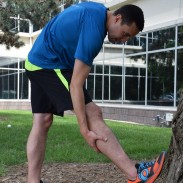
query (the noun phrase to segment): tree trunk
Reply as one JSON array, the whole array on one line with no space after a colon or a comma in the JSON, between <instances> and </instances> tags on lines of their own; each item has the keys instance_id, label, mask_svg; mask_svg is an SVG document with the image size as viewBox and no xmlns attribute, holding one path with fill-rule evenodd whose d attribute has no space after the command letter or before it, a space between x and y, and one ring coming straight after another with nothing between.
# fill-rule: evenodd
<instances>
[{"instance_id":1,"label":"tree trunk","mask_svg":"<svg viewBox=\"0 0 183 183\"><path fill-rule=\"evenodd\" d=\"M177 109L177 111L173 119L172 124L172 136L169 148L167 152L163 168L160 175L156 181L154 182L157 183L183 183L183 96L182 96L178 106Z\"/></svg>"}]
</instances>

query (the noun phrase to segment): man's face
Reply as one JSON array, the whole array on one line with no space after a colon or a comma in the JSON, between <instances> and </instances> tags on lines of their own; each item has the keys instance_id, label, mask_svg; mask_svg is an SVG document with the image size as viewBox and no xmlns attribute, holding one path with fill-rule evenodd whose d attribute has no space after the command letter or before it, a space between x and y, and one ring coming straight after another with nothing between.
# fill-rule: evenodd
<instances>
[{"instance_id":1,"label":"man's face","mask_svg":"<svg viewBox=\"0 0 183 183\"><path fill-rule=\"evenodd\" d=\"M116 16L115 17L113 22L108 28L108 38L111 43L123 43L127 41L129 39L133 37L140 32L139 31L137 28L135 23L134 22L130 25L125 24L121 25L121 17L122 16L118 15Z\"/></svg>"}]
</instances>

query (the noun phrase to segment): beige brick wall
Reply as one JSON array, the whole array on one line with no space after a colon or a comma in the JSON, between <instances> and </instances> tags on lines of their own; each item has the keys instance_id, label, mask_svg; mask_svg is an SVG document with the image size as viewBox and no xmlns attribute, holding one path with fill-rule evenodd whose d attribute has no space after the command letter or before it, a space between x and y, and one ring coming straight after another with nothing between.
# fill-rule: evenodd
<instances>
[{"instance_id":1,"label":"beige brick wall","mask_svg":"<svg viewBox=\"0 0 183 183\"><path fill-rule=\"evenodd\" d=\"M147 107L143 106L139 107L139 106L117 106L113 105L109 106L104 105L100 105L101 108L103 113L103 117L106 119L120 120L121 121L134 122L142 124L151 125L155 126L160 125L153 119L158 115L162 116L161 117L167 113L170 113L175 114L176 110L175 108L167 107Z\"/></svg>"},{"instance_id":2,"label":"beige brick wall","mask_svg":"<svg viewBox=\"0 0 183 183\"><path fill-rule=\"evenodd\" d=\"M159 115L162 116L167 113L171 113L175 114L176 110L175 108L167 107L156 107L134 106L115 105L107 104L103 105L101 104L97 104L100 106L103 113L104 120L105 119L119 120L121 121L134 122L142 124L157 126L158 125L156 121L154 120L153 120L155 116ZM30 101L25 101L19 100L21 101L15 101L11 100L11 101L2 100L1 102L0 100L0 110L30 110L31 112L31 106ZM70 111L67 111L64 113L69 114L74 114Z\"/></svg>"},{"instance_id":3,"label":"beige brick wall","mask_svg":"<svg viewBox=\"0 0 183 183\"><path fill-rule=\"evenodd\" d=\"M0 103L0 110L31 110L31 106L30 101L25 101L19 100L21 101L13 100L8 101L4 100L1 100Z\"/></svg>"}]
</instances>

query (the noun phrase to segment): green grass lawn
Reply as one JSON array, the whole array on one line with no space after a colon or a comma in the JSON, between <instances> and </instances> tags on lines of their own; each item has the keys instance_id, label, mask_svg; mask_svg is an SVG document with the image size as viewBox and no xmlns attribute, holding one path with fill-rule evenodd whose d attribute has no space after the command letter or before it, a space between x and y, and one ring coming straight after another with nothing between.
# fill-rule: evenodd
<instances>
[{"instance_id":1,"label":"green grass lawn","mask_svg":"<svg viewBox=\"0 0 183 183\"><path fill-rule=\"evenodd\" d=\"M91 163L100 162L111 162L106 158L102 154L96 153L87 145L82 137L79 132L79 128L75 116L70 116L68 115L62 118L63 117L54 116L54 122L49 132L48 137L46 155L45 159L45 163L58 162L77 162L82 163L93 162ZM142 160L154 158L163 150L167 150L170 142L171 134L171 128L163 128L147 126L127 124L123 123L116 122L106 121L107 125L112 129L124 149L130 157L130 158L141 161ZM0 141L1 145L0 150L0 175L2 175L10 165L22 164L26 162L26 144L29 133L31 129L32 123L32 116L31 112L25 111L0 111ZM10 128L7 127L8 124L12 124Z\"/></svg>"}]
</instances>

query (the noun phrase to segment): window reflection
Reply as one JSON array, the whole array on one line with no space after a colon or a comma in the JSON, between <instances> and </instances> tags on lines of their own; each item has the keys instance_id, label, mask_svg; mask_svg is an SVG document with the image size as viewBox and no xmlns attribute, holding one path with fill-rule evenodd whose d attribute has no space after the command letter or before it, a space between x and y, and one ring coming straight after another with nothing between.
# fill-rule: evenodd
<instances>
[{"instance_id":1,"label":"window reflection","mask_svg":"<svg viewBox=\"0 0 183 183\"><path fill-rule=\"evenodd\" d=\"M111 66L111 74L121 75L122 73L122 67L120 66Z\"/></svg>"},{"instance_id":2,"label":"window reflection","mask_svg":"<svg viewBox=\"0 0 183 183\"><path fill-rule=\"evenodd\" d=\"M178 29L178 46L183 46L183 25L181 26L179 26Z\"/></svg>"},{"instance_id":3,"label":"window reflection","mask_svg":"<svg viewBox=\"0 0 183 183\"><path fill-rule=\"evenodd\" d=\"M17 58L7 58L1 57L0 68L0 99L28 99L28 79L25 73L24 66L24 59L23 61Z\"/></svg>"},{"instance_id":4,"label":"window reflection","mask_svg":"<svg viewBox=\"0 0 183 183\"><path fill-rule=\"evenodd\" d=\"M92 98L97 101L121 103L130 104L138 104L143 105L147 102L148 105L173 106L176 100L176 106L180 98L180 94L183 90L183 79L182 75L183 71L183 25L178 25L177 45L175 45L175 27L155 31L146 33L142 33L131 39L124 45L115 45L106 43L97 56L93 65L89 76L86 83L87 88ZM28 81L24 69L24 60L15 58L1 58L0 67L0 99L28 99ZM175 83L174 71L176 63L177 65L177 80ZM177 60L174 60L176 56L177 52ZM173 91L175 87L177 91ZM174 96L176 97L174 102Z\"/></svg>"},{"instance_id":5,"label":"window reflection","mask_svg":"<svg viewBox=\"0 0 183 183\"><path fill-rule=\"evenodd\" d=\"M181 96L182 93L183 95L183 49L179 49L177 55L177 92L176 99L178 102Z\"/></svg>"},{"instance_id":6,"label":"window reflection","mask_svg":"<svg viewBox=\"0 0 183 183\"><path fill-rule=\"evenodd\" d=\"M0 99L17 99L17 82L18 72L16 71L6 70L2 70L1 68L0 73Z\"/></svg>"},{"instance_id":7,"label":"window reflection","mask_svg":"<svg viewBox=\"0 0 183 183\"><path fill-rule=\"evenodd\" d=\"M173 99L174 93L174 63L174 51L166 51L164 52L149 54L148 59L148 89L147 93L148 99L147 103L151 105L171 106L173 105L174 97Z\"/></svg>"},{"instance_id":8,"label":"window reflection","mask_svg":"<svg viewBox=\"0 0 183 183\"><path fill-rule=\"evenodd\" d=\"M110 100L119 100L121 99L121 95L122 91L121 92L122 84L122 77L120 76L111 76L110 79L110 84L111 82L110 88L110 92L111 90L110 95Z\"/></svg>"},{"instance_id":9,"label":"window reflection","mask_svg":"<svg viewBox=\"0 0 183 183\"><path fill-rule=\"evenodd\" d=\"M102 98L102 75L97 75L95 76L96 78L95 83L97 87L95 87L95 99L98 100L96 99L101 100Z\"/></svg>"},{"instance_id":10,"label":"window reflection","mask_svg":"<svg viewBox=\"0 0 183 183\"><path fill-rule=\"evenodd\" d=\"M140 34L130 39L126 42L126 45L139 46L143 46L141 47L145 48L146 42L146 34Z\"/></svg>"},{"instance_id":11,"label":"window reflection","mask_svg":"<svg viewBox=\"0 0 183 183\"><path fill-rule=\"evenodd\" d=\"M90 74L87 79L87 89L91 97L94 99L94 75L92 75Z\"/></svg>"},{"instance_id":12,"label":"window reflection","mask_svg":"<svg viewBox=\"0 0 183 183\"><path fill-rule=\"evenodd\" d=\"M100 63L104 63L103 67L98 67L96 74L104 74L104 83L102 83L104 87L104 100L108 102L112 102L112 101L125 103L130 104L140 104L144 105L146 102L148 105L167 106L174 106L176 101L176 106L180 97L180 93L183 89L183 81L182 77L183 69L182 63L183 53L183 49L179 47L179 46L183 46L183 25L178 26L177 44L178 48L175 44L175 33L176 27L169 28L146 33L142 33L131 39L122 47L114 45L113 44L110 48L110 44L105 48L104 53L105 56L103 61ZM177 83L174 77L175 67L177 63ZM174 93L175 85L177 85L177 94ZM176 54L176 48L177 48L177 60L175 60ZM93 87L98 87L98 84ZM147 87L146 84L146 79L147 81ZM146 67L146 62L148 64Z\"/></svg>"},{"instance_id":13,"label":"window reflection","mask_svg":"<svg viewBox=\"0 0 183 183\"><path fill-rule=\"evenodd\" d=\"M156 50L161 49L170 48L175 46L175 28L168 28L170 29L166 29L153 32L149 33L148 34L148 50Z\"/></svg>"},{"instance_id":14,"label":"window reflection","mask_svg":"<svg viewBox=\"0 0 183 183\"><path fill-rule=\"evenodd\" d=\"M19 99L28 99L28 79L26 74L25 71L21 70L19 74Z\"/></svg>"},{"instance_id":15,"label":"window reflection","mask_svg":"<svg viewBox=\"0 0 183 183\"><path fill-rule=\"evenodd\" d=\"M104 100L109 100L109 88L110 90L109 85L109 76L106 76L105 74L104 79Z\"/></svg>"}]
</instances>

